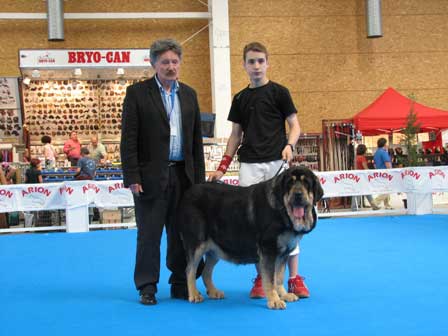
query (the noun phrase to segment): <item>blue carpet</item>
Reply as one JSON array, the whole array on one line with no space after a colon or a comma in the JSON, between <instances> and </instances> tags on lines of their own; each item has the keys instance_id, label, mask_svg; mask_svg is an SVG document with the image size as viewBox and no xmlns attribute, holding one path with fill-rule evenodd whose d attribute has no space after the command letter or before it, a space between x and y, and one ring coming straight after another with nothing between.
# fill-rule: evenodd
<instances>
[{"instance_id":1,"label":"blue carpet","mask_svg":"<svg viewBox=\"0 0 448 336\"><path fill-rule=\"evenodd\" d=\"M272 311L266 308L266 300L249 300L248 293L255 273L253 265L237 266L222 262L216 266L215 278L217 286L226 292L226 299L219 301L207 300L201 304L192 305L187 302L169 299L168 273L163 265L158 295L159 305L150 307L140 305L132 280L136 230L99 231L77 234L64 233L0 235L0 335L146 335L363 335L447 335L448 289L448 216L438 215L420 216L321 219L314 232L302 240L301 271L311 292L311 298L288 304L286 311ZM200 280L200 288L204 294L204 288Z\"/></svg>"}]
</instances>

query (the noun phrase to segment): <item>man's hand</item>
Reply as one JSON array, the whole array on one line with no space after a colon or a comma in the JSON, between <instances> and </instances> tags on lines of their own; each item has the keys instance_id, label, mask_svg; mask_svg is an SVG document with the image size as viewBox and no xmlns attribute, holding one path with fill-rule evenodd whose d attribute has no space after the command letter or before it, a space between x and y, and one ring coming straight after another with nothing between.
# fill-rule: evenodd
<instances>
[{"instance_id":1,"label":"man's hand","mask_svg":"<svg viewBox=\"0 0 448 336\"><path fill-rule=\"evenodd\" d=\"M134 196L139 196L140 193L143 193L143 190L141 185L139 184L131 184L129 187L130 191L131 189L132 194L136 195Z\"/></svg>"},{"instance_id":2,"label":"man's hand","mask_svg":"<svg viewBox=\"0 0 448 336\"><path fill-rule=\"evenodd\" d=\"M224 173L218 170L216 171L211 173L208 177L207 181L212 182L218 180L220 180L224 174Z\"/></svg>"},{"instance_id":3,"label":"man's hand","mask_svg":"<svg viewBox=\"0 0 448 336\"><path fill-rule=\"evenodd\" d=\"M287 162L290 163L293 158L293 156L292 149L290 145L286 145L282 152L282 159Z\"/></svg>"}]
</instances>

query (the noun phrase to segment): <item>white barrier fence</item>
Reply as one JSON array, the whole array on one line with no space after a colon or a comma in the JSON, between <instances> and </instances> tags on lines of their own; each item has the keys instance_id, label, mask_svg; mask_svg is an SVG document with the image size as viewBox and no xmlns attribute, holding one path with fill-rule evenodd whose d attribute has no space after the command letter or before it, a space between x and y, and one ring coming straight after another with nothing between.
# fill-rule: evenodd
<instances>
[{"instance_id":1,"label":"white barrier fence","mask_svg":"<svg viewBox=\"0 0 448 336\"><path fill-rule=\"evenodd\" d=\"M89 230L89 220L88 209L90 205L101 208L134 207L133 199L129 189L125 188L122 181L72 181L68 182L41 184L0 185L0 213L19 211L33 211L65 209L66 215L66 232L81 232ZM432 192L448 192L448 166L439 166L437 167L417 167L382 170L361 170L322 172L317 173L323 187L325 198L373 194L407 193L408 214L423 214L432 213ZM234 185L238 185L238 177L226 176L223 182ZM19 230L7 229L11 232Z\"/></svg>"}]
</instances>

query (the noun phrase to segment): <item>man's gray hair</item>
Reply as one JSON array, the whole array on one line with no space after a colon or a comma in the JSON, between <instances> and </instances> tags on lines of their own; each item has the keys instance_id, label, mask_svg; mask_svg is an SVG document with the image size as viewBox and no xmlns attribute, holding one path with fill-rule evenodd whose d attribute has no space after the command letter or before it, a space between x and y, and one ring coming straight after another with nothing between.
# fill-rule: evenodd
<instances>
[{"instance_id":1,"label":"man's gray hair","mask_svg":"<svg viewBox=\"0 0 448 336\"><path fill-rule=\"evenodd\" d=\"M181 60L182 56L182 48L178 42L172 39L160 39L162 40L158 40L154 41L150 47L150 59L152 66L156 62L159 56L167 51L172 51L178 55Z\"/></svg>"}]
</instances>

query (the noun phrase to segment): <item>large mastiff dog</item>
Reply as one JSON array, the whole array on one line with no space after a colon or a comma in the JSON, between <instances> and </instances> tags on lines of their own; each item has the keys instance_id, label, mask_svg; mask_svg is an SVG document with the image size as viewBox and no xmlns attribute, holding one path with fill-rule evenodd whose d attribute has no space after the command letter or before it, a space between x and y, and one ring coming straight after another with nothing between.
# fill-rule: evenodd
<instances>
[{"instance_id":1,"label":"large mastiff dog","mask_svg":"<svg viewBox=\"0 0 448 336\"><path fill-rule=\"evenodd\" d=\"M213 269L220 258L238 264L259 263L263 287L268 300L267 304L270 309L286 309L285 301L289 302L299 300L295 294L287 293L283 285L285 265L290 252L294 249L300 237L312 231L317 221L315 206L322 196L323 191L316 175L310 170L304 167L292 167L270 180L247 187L239 187L218 183L207 183L195 185L186 192L180 205L180 220L178 226L187 255L187 265L186 272L190 302L202 302L203 298L196 286L196 270L201 259L205 255L206 261L202 276L209 298L220 299L224 297L224 293L216 288L212 280Z\"/></svg>"}]
</instances>

